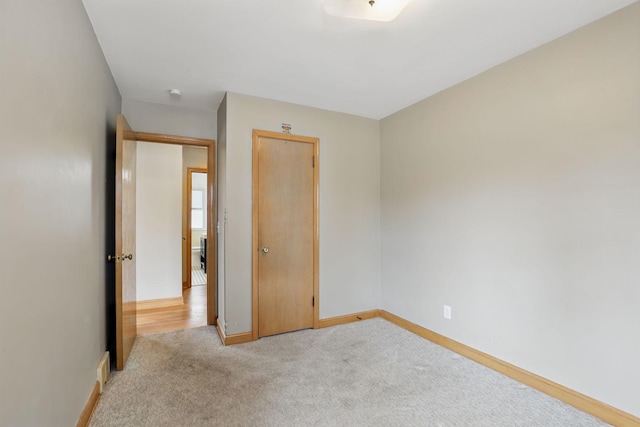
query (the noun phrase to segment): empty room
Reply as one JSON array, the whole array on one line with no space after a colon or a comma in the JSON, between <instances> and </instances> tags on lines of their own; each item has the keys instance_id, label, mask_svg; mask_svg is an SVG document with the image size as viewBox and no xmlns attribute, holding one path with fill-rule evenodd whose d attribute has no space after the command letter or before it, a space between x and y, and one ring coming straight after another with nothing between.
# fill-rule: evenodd
<instances>
[{"instance_id":1,"label":"empty room","mask_svg":"<svg viewBox=\"0 0 640 427\"><path fill-rule=\"evenodd\" d=\"M631 0L497 1L443 0L0 0L0 201L0 253L2 257L0 420L1 426L345 426L640 426L640 27L640 2Z\"/></svg>"}]
</instances>

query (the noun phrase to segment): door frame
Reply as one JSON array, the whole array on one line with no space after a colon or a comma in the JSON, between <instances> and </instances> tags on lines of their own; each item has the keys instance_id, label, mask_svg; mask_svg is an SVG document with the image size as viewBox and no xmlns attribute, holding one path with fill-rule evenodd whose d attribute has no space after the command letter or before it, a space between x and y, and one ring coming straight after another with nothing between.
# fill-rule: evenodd
<instances>
[{"instance_id":1,"label":"door frame","mask_svg":"<svg viewBox=\"0 0 640 427\"><path fill-rule=\"evenodd\" d=\"M215 178L216 156L216 141L212 139L197 138L144 132L134 132L137 140L143 142L170 144L184 146L198 146L207 148L207 208L208 212L207 217L207 254L213 254L213 256L207 256L207 325L217 325L217 306L215 298L217 283L216 264L217 240L213 231L215 228L217 211L214 207L216 196Z\"/></svg>"},{"instance_id":2,"label":"door frame","mask_svg":"<svg viewBox=\"0 0 640 427\"><path fill-rule=\"evenodd\" d=\"M190 289L192 286L192 276L191 271L193 266L192 263L192 244L191 219L192 193L192 173L208 173L206 168L188 167L187 170L187 189L186 224L187 228L186 245L187 246L186 250L187 254L186 258L187 270L187 284L186 289ZM209 231L207 227L207 243L209 238ZM207 261L209 257L209 253L207 251ZM207 272L208 270L208 264L207 266ZM207 281L208 283L208 276Z\"/></svg>"},{"instance_id":3,"label":"door frame","mask_svg":"<svg viewBox=\"0 0 640 427\"><path fill-rule=\"evenodd\" d=\"M253 129L253 161L252 174L253 188L252 211L252 340L256 341L259 337L259 260L258 252L259 248L259 208L259 144L260 138L267 138L313 144L314 158L313 185L314 189L313 230L313 252L313 294L314 298L313 315L313 329L320 328L319 317L319 308L320 304L319 295L319 168L319 138Z\"/></svg>"}]
</instances>

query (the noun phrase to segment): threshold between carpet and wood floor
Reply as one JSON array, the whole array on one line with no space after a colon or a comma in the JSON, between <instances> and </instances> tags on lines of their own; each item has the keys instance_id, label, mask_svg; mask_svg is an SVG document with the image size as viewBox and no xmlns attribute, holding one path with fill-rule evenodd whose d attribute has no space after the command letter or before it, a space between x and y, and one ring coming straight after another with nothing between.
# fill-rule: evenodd
<instances>
[{"instance_id":1,"label":"threshold between carpet and wood floor","mask_svg":"<svg viewBox=\"0 0 640 427\"><path fill-rule=\"evenodd\" d=\"M207 306L207 291L206 286L194 286L191 288L183 290L183 296L175 299L157 300L148 301L144 306L138 308L137 315L137 334L141 334L161 332L203 326L207 324L206 308ZM175 300L174 304L169 303L173 300ZM162 301L167 301L167 304L163 304Z\"/></svg>"},{"instance_id":2,"label":"threshold between carpet and wood floor","mask_svg":"<svg viewBox=\"0 0 640 427\"><path fill-rule=\"evenodd\" d=\"M558 400L411 333L410 325L397 325L379 318L318 330L307 330L266 338L239 346L224 347L213 326L140 336L137 341L125 370L113 374L97 407L90 426L151 426L161 425L184 426L225 425L370 425L603 426L602 421ZM623 417L612 425L637 425L633 416L620 411ZM347 322L371 311L343 318ZM378 312L382 317L394 320L388 312Z\"/></svg>"}]
</instances>

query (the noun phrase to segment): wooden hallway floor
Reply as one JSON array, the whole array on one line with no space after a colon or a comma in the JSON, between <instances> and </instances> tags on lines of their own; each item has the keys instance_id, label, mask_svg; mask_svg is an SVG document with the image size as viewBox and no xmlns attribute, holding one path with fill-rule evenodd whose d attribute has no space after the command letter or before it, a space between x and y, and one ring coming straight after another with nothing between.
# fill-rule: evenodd
<instances>
[{"instance_id":1,"label":"wooden hallway floor","mask_svg":"<svg viewBox=\"0 0 640 427\"><path fill-rule=\"evenodd\" d=\"M194 286L183 291L184 304L180 306L175 306L137 310L137 334L143 334L161 332L199 327L207 325L206 306L206 296L207 286Z\"/></svg>"}]
</instances>

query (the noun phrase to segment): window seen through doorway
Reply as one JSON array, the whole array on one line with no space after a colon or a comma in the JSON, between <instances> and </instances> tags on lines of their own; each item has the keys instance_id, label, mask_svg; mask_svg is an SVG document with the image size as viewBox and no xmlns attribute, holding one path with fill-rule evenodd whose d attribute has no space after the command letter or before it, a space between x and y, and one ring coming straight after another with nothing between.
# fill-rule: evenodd
<instances>
[{"instance_id":1,"label":"window seen through doorway","mask_svg":"<svg viewBox=\"0 0 640 427\"><path fill-rule=\"evenodd\" d=\"M204 191L200 190L193 190L191 199L192 203L191 210L191 225L192 229L204 229Z\"/></svg>"}]
</instances>

